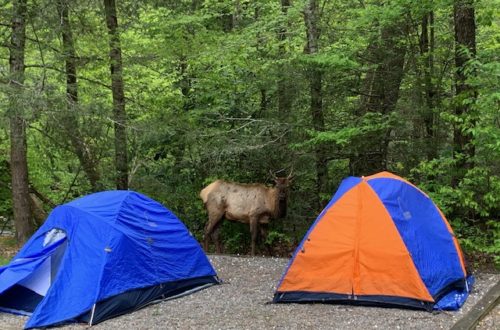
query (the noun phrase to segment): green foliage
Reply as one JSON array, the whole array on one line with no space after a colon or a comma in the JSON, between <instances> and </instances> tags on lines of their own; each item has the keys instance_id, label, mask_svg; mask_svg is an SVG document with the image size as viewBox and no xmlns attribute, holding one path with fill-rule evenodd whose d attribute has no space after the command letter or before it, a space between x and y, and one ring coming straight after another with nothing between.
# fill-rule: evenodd
<instances>
[{"instance_id":1,"label":"green foliage","mask_svg":"<svg viewBox=\"0 0 500 330\"><path fill-rule=\"evenodd\" d=\"M5 218L12 218L12 207L10 186L10 182L11 178L9 174L8 165L5 160L0 161L0 199L3 203L0 203L0 217ZM3 222L0 222L0 226L3 225Z\"/></svg>"},{"instance_id":2,"label":"green foliage","mask_svg":"<svg viewBox=\"0 0 500 330\"><path fill-rule=\"evenodd\" d=\"M498 215L500 214L500 177L486 168L476 167L468 171L463 179L455 189L448 184L454 163L451 159L442 159L429 162L422 162L419 167L412 170L413 182L420 182L419 187L430 195L433 200L448 218L465 251L471 254L478 253L486 253L493 256L497 267L500 267L500 260L498 256L500 249L500 231Z\"/></svg>"},{"instance_id":3,"label":"green foliage","mask_svg":"<svg viewBox=\"0 0 500 330\"><path fill-rule=\"evenodd\" d=\"M250 243L249 227L247 224L237 223L229 221L225 221L222 225L221 232L221 237L224 244L224 248L227 253L236 254L244 254L249 249Z\"/></svg>"},{"instance_id":4,"label":"green foliage","mask_svg":"<svg viewBox=\"0 0 500 330\"><path fill-rule=\"evenodd\" d=\"M255 182L272 185L271 171L294 169L295 179L289 193L287 218L270 221L268 238L261 245L272 249L282 246L281 256L299 242L320 211L317 201L328 201L343 178L352 172L351 159L377 149L383 137L388 143L387 168L408 177L431 196L447 216L467 252L498 255L498 219L500 200L500 62L498 58L500 39L498 0L475 1L477 29L477 57L467 64L468 82L476 92L454 97L455 69L453 65L454 35L450 22L453 1L326 1L322 5L318 22L319 32L318 53L312 56L304 53L306 37L303 11L307 1L292 1L285 14L279 1L211 1L123 2L118 4L128 120L130 187L162 202L182 219L197 239L201 239L207 216L198 193L204 186L219 178L248 183ZM28 135L28 156L31 184L57 204L88 193L91 187L69 138L72 133L64 129L67 117L66 80L61 50L60 21L54 2L44 0L30 5L26 60L26 81L24 91L16 98L17 110L25 116ZM95 156L102 189L114 188L114 142L108 56L107 32L100 4L75 1L70 4L70 18L77 56L78 103L74 108L81 138L89 152ZM395 25L404 36L392 36L406 51L403 79L394 110L366 111L362 107L368 96L381 103L388 91L369 84L371 74L381 69L368 54L382 39L380 33ZM4 162L8 154L8 113L0 110L0 216L11 217L10 177ZM453 157L453 131L457 126L474 137L475 159L466 159L467 171L455 187L450 186L458 159ZM221 236L229 253L247 253L250 245L248 225L224 221ZM312 72L322 73L322 109L325 129L318 132L312 124L309 77ZM316 151L319 146L327 152L327 188L316 196ZM434 18L432 55L422 50L422 20L431 10ZM4 83L0 85L0 109L8 109L11 85ZM0 59L4 79L8 79L8 47L2 47ZM453 112L457 104L469 104L472 111L459 117ZM3 22L10 22L10 10L0 12ZM3 36L9 36L10 26L6 24L0 27ZM382 48L379 60L392 56ZM282 100L288 101L287 109L279 108Z\"/></svg>"},{"instance_id":5,"label":"green foliage","mask_svg":"<svg viewBox=\"0 0 500 330\"><path fill-rule=\"evenodd\" d=\"M7 264L10 260L17 249L17 242L15 238L11 237L0 237L0 266Z\"/></svg>"},{"instance_id":6,"label":"green foliage","mask_svg":"<svg viewBox=\"0 0 500 330\"><path fill-rule=\"evenodd\" d=\"M5 265L9 263L9 259L2 256L0 256L0 266Z\"/></svg>"},{"instance_id":7,"label":"green foliage","mask_svg":"<svg viewBox=\"0 0 500 330\"><path fill-rule=\"evenodd\" d=\"M280 232L275 231L271 231L266 238L265 243L266 244L272 246L276 245L289 244L291 243L291 239L285 234Z\"/></svg>"},{"instance_id":8,"label":"green foliage","mask_svg":"<svg viewBox=\"0 0 500 330\"><path fill-rule=\"evenodd\" d=\"M484 225L476 226L472 226L460 221L454 221L453 224L459 236L459 240L462 247L465 251L472 254L477 253L483 253L486 255L492 256L494 265L498 269L500 269L500 223L496 220L489 220Z\"/></svg>"},{"instance_id":9,"label":"green foliage","mask_svg":"<svg viewBox=\"0 0 500 330\"><path fill-rule=\"evenodd\" d=\"M341 147L345 147L351 144L357 145L361 140L366 139L371 135L379 135L394 126L397 121L397 115L391 114L386 116L379 113L370 113L370 112L359 118L352 118L352 125L346 124L345 127L333 131L319 132L308 130L308 134L313 137L306 142L294 145L294 147L299 148L314 146L320 144L325 144L330 143Z\"/></svg>"},{"instance_id":10,"label":"green foliage","mask_svg":"<svg viewBox=\"0 0 500 330\"><path fill-rule=\"evenodd\" d=\"M7 238L2 238L2 246L3 246L7 248L13 248L17 246L17 242L15 238L11 237L5 237Z\"/></svg>"}]
</instances>

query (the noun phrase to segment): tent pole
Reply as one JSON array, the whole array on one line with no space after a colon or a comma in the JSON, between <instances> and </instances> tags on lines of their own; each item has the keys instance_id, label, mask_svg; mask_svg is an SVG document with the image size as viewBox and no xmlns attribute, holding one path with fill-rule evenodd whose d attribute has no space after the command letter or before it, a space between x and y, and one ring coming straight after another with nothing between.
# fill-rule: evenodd
<instances>
[{"instance_id":1,"label":"tent pole","mask_svg":"<svg viewBox=\"0 0 500 330\"><path fill-rule=\"evenodd\" d=\"M90 318L89 325L90 327L92 326L95 310L96 304L94 304L92 308L91 316Z\"/></svg>"}]
</instances>

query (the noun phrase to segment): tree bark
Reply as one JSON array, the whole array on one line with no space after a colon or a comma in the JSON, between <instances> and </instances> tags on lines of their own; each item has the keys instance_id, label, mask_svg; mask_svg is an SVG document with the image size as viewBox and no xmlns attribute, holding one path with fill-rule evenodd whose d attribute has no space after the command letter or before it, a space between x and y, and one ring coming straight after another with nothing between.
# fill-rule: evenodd
<instances>
[{"instance_id":1,"label":"tree bark","mask_svg":"<svg viewBox=\"0 0 500 330\"><path fill-rule=\"evenodd\" d=\"M308 70L310 90L310 109L313 129L317 132L321 132L325 130L325 126L323 108L322 81L322 73L321 69L311 66ZM310 0L307 4L304 10L304 18L306 29L307 42L304 53L312 55L317 54L319 50L319 40L320 32L318 26L319 19L318 4L316 0ZM324 145L318 145L315 150L316 162L316 192L318 197L317 201L320 208L324 207L325 202L321 200L321 194L326 192L326 188L328 180L328 173L327 168L328 164L326 151Z\"/></svg>"},{"instance_id":2,"label":"tree bark","mask_svg":"<svg viewBox=\"0 0 500 330\"><path fill-rule=\"evenodd\" d=\"M31 214L31 210L29 190L27 155L26 121L23 117L22 110L22 102L18 102L18 99L22 98L24 80L25 62L24 64L25 54L27 0L18 0L13 2L12 32L9 58L11 79L9 83L12 89L9 95L10 138L11 142L10 158L12 187L13 209L17 240L20 245L24 243L30 237L34 230L33 220Z\"/></svg>"},{"instance_id":3,"label":"tree bark","mask_svg":"<svg viewBox=\"0 0 500 330\"><path fill-rule=\"evenodd\" d=\"M399 89L403 78L406 47L400 43L406 32L400 23L389 26L383 27L381 31L380 40L373 41L368 47L367 56L370 62L376 64L367 73L363 81L361 102L357 114L360 118L370 112L381 114L383 119L395 109L399 96ZM359 176L372 174L387 169L387 160L389 141L391 129L368 133L357 145L357 153L350 157L350 162L349 166L351 174Z\"/></svg>"},{"instance_id":4,"label":"tree bark","mask_svg":"<svg viewBox=\"0 0 500 330\"><path fill-rule=\"evenodd\" d=\"M267 112L269 102L267 88L263 85L261 85L260 89L260 97L259 108L258 112L255 112L254 116L259 117ZM262 36L261 32L259 30L256 34L256 50L259 55L259 59L265 59L267 55L265 51L261 47L263 43ZM254 13L254 20L257 21L260 19L260 7L256 6Z\"/></svg>"},{"instance_id":5,"label":"tree bark","mask_svg":"<svg viewBox=\"0 0 500 330\"><path fill-rule=\"evenodd\" d=\"M435 89L432 80L434 72L434 62L433 58L434 54L434 15L433 11L431 11L423 17L421 25L422 29L420 41L420 45L421 55L424 61L424 76L425 104L426 108L424 114L424 118L426 145L426 149L427 159L430 160L437 158L437 146L435 124L435 116L434 112L435 104Z\"/></svg>"},{"instance_id":6,"label":"tree bark","mask_svg":"<svg viewBox=\"0 0 500 330\"><path fill-rule=\"evenodd\" d=\"M466 66L468 62L476 56L476 35L475 14L473 0L456 0L454 4L455 53L455 65L456 69L455 82L456 99L455 106L455 114L462 123L456 123L454 128L453 149L453 155L456 161L456 165L455 172L452 179L452 186L457 186L459 181L463 178L465 172L473 166L473 159L475 151L472 141L472 134L463 128L468 128L475 125L475 120L471 116L471 102L463 102L468 98L476 98L476 92L472 86L467 82Z\"/></svg>"},{"instance_id":7,"label":"tree bark","mask_svg":"<svg viewBox=\"0 0 500 330\"><path fill-rule=\"evenodd\" d=\"M182 105L182 112L188 112L194 108L193 100L192 102L191 97L191 80L190 73L188 70L188 62L187 56L181 55L179 59L179 73L181 78L179 82L180 88L181 93L183 98ZM171 149L171 153L174 157L174 170L177 176L181 176L182 164L184 159L186 148L186 144L185 133L178 132L177 137L178 135L177 143L170 145Z\"/></svg>"},{"instance_id":8,"label":"tree bark","mask_svg":"<svg viewBox=\"0 0 500 330\"><path fill-rule=\"evenodd\" d=\"M240 0L235 0L234 3L234 11L232 15L232 27L233 29L237 29L240 26L242 18L242 10Z\"/></svg>"},{"instance_id":9,"label":"tree bark","mask_svg":"<svg viewBox=\"0 0 500 330\"><path fill-rule=\"evenodd\" d=\"M110 49L109 53L112 84L113 110L114 118L115 144L116 188L125 190L128 189L128 164L127 143L126 120L124 89L122 66L122 59L116 7L115 0L104 0L105 12L109 38L109 45Z\"/></svg>"},{"instance_id":10,"label":"tree bark","mask_svg":"<svg viewBox=\"0 0 500 330\"><path fill-rule=\"evenodd\" d=\"M95 158L92 154L81 133L77 112L78 98L78 88L77 73L76 56L69 17L68 0L58 0L58 8L61 25L61 31L63 43L63 53L65 61L67 107L63 120L63 125L69 138L71 145L94 192L103 189L99 183L100 175L97 166L97 162Z\"/></svg>"},{"instance_id":11,"label":"tree bark","mask_svg":"<svg viewBox=\"0 0 500 330\"><path fill-rule=\"evenodd\" d=\"M292 106L292 97L290 91L292 87L289 81L288 66L285 64L280 64L279 66L277 91L278 95L278 113L281 119L285 119L288 115ZM287 38L287 28L284 23L279 30L278 36L279 46L279 59L283 60L286 56L286 51L284 45L284 43ZM281 0L281 9L283 17L286 18L288 10L291 5L290 0Z\"/></svg>"}]
</instances>

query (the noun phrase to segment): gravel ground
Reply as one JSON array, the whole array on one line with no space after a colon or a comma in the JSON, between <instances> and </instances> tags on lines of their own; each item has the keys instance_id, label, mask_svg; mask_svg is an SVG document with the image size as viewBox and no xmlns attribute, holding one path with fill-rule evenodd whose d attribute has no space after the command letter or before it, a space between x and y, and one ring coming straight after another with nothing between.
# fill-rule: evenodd
<instances>
[{"instance_id":1,"label":"gravel ground","mask_svg":"<svg viewBox=\"0 0 500 330\"><path fill-rule=\"evenodd\" d=\"M500 305L498 305L482 320L481 320L476 328L476 330L500 329Z\"/></svg>"},{"instance_id":2,"label":"gravel ground","mask_svg":"<svg viewBox=\"0 0 500 330\"><path fill-rule=\"evenodd\" d=\"M112 319L94 326L95 330L139 329L318 329L448 329L469 310L484 294L491 287L500 280L500 274L477 274L475 287L461 311L432 313L399 309L318 304L267 304L272 298L275 287L283 272L288 260L280 258L242 257L210 255L211 260L219 276L226 284L211 287L191 295L153 305L136 312ZM21 329L27 318L0 312L0 329ZM482 321L482 329L494 329L489 326L498 325L498 317ZM61 329L83 330L87 325L75 324ZM498 307L493 311L498 315Z\"/></svg>"}]
</instances>

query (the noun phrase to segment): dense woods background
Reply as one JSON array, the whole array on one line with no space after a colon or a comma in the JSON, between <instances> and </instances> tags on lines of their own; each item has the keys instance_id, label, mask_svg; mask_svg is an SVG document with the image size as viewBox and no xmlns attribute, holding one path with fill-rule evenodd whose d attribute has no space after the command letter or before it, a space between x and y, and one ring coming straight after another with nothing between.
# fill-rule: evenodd
<instances>
[{"instance_id":1,"label":"dense woods background","mask_svg":"<svg viewBox=\"0 0 500 330\"><path fill-rule=\"evenodd\" d=\"M273 183L269 170L279 175L294 169L295 179L290 192L287 218L273 221L266 241L260 244L261 252L286 255L300 239L346 175L368 175L386 169L408 178L429 194L447 215L466 252L473 255L472 260L500 264L500 0L322 0L257 0L101 1L79 0L13 0L0 2L0 199L0 224L13 223L21 244L54 206L90 192L108 189L134 189L155 198L174 211L199 239L207 217L198 194L201 188L218 177L241 182ZM248 253L250 239L247 226L226 222L222 229L227 252Z\"/></svg>"}]
</instances>

